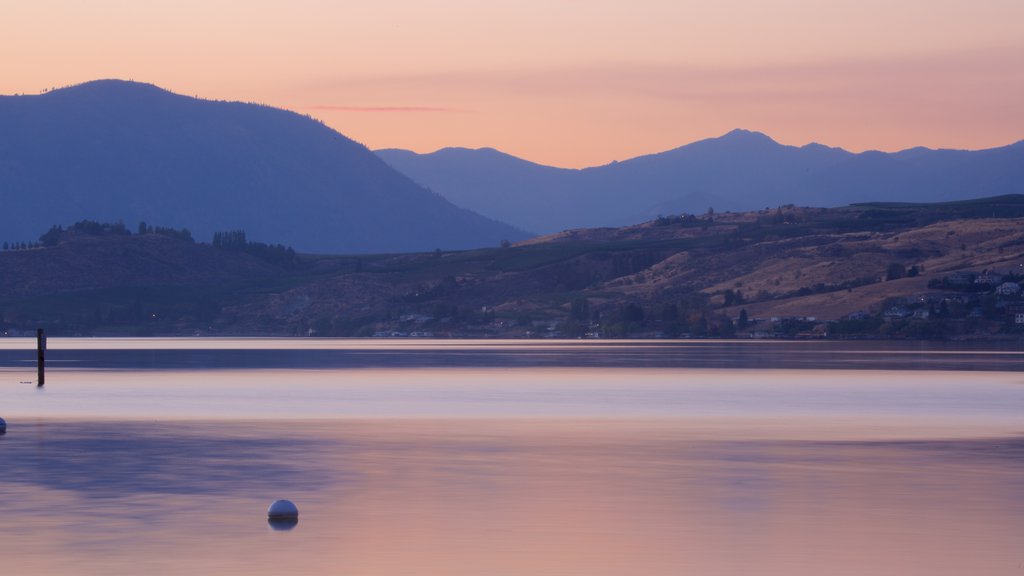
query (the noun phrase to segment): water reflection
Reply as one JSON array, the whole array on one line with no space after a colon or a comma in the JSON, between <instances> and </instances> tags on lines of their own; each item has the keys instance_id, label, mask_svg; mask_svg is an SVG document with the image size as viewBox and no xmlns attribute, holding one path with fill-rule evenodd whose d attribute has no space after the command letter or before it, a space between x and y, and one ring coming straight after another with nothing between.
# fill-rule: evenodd
<instances>
[{"instance_id":1,"label":"water reflection","mask_svg":"<svg viewBox=\"0 0 1024 576\"><path fill-rule=\"evenodd\" d=\"M298 518L267 518L268 525L273 531L286 532L293 530L298 524Z\"/></svg>"},{"instance_id":2,"label":"water reflection","mask_svg":"<svg viewBox=\"0 0 1024 576\"><path fill-rule=\"evenodd\" d=\"M318 439L309 436L300 438L251 436L257 430L247 430L246 435L235 437L214 437L198 434L195 427L177 423L101 422L55 422L37 423L29 421L3 439L3 471L5 483L24 483L52 490L72 491L86 498L115 498L131 493L190 494L217 494L244 489L255 490L284 485L312 486L323 482L327 471L316 467L314 462L295 462L295 455L315 452Z\"/></svg>"},{"instance_id":3,"label":"water reflection","mask_svg":"<svg viewBox=\"0 0 1024 576\"><path fill-rule=\"evenodd\" d=\"M655 427L646 422L382 420L361 422L183 423L156 432L125 422L92 423L34 422L0 443L5 462L16 463L0 480L5 512L0 518L0 550L6 573L132 574L143 569L160 573L274 574L280 573L376 575L578 574L715 575L752 573L773 575L828 574L1016 574L1024 527L1022 438L909 441L763 440L722 436L684 423ZM283 492L303 506L303 529L267 539L266 501ZM58 480L47 469L54 461L37 459L56 448L74 462L57 466L66 475L96 475L102 482ZM83 442L64 444L27 439L81 434ZM127 432L135 442L108 443L101 440ZM267 452L287 468L267 468ZM263 435L284 440L265 444Z\"/></svg>"},{"instance_id":4,"label":"water reflection","mask_svg":"<svg viewBox=\"0 0 1024 576\"><path fill-rule=\"evenodd\" d=\"M239 369L286 368L293 370L383 367L395 368L510 367L618 367L796 369L979 370L1024 370L1024 352L1017 343L830 341L640 341L418 340L350 339L197 338L141 338L135 339L51 338L48 363L55 368L102 369ZM35 343L27 339L0 339L0 367L32 367Z\"/></svg>"},{"instance_id":5,"label":"water reflection","mask_svg":"<svg viewBox=\"0 0 1024 576\"><path fill-rule=\"evenodd\" d=\"M355 370L82 371L68 370L53 373L45 389L14 385L1 388L4 415L12 432L25 418L112 418L126 420L207 419L211 420L422 417L431 418L586 417L706 420L719 427L759 427L762 434L803 421L820 429L841 429L850 437L901 437L933 434L936 430L957 436L1013 434L1024 431L1024 374L1004 372L938 372L786 370L714 370L594 368L444 369L379 369Z\"/></svg>"},{"instance_id":6,"label":"water reflection","mask_svg":"<svg viewBox=\"0 0 1024 576\"><path fill-rule=\"evenodd\" d=\"M1018 351L910 346L878 351L867 345L703 343L563 343L552 346L514 343L400 343L317 341L306 351L293 342L232 340L206 342L171 340L131 342L127 354L99 341L54 348L55 368L44 390L19 384L21 351L0 344L0 407L10 429L0 440L0 549L4 574L215 574L480 575L560 574L565 575L905 575L1019 574L1024 530L1024 384ZM284 495L302 505L302 527L267 524L267 503Z\"/></svg>"}]
</instances>

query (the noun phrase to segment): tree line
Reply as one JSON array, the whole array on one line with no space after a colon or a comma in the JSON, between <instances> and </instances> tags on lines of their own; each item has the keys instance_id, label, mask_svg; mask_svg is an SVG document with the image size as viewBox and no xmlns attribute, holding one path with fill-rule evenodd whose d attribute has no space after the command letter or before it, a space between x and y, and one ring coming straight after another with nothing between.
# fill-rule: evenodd
<instances>
[{"instance_id":1,"label":"tree line","mask_svg":"<svg viewBox=\"0 0 1024 576\"><path fill-rule=\"evenodd\" d=\"M253 242L247 240L245 231L240 229L221 232L215 232L213 236L212 245L217 248L245 252L276 265L288 268L294 267L297 262L297 255L293 248L279 244L272 245L261 242Z\"/></svg>"},{"instance_id":2,"label":"tree line","mask_svg":"<svg viewBox=\"0 0 1024 576\"><path fill-rule=\"evenodd\" d=\"M60 225L54 225L46 232L42 234L37 242L3 242L2 247L3 251L36 249L56 246L68 235L111 236L132 236L133 232L120 221L111 223L88 220L81 220L65 228ZM247 241L245 230L231 230L214 234L212 242L213 247L247 253L276 265L284 267L294 267L297 261L297 255L293 248L284 245ZM194 244L195 240L188 228L175 229L171 227L155 226L140 220L134 236L155 235L168 237Z\"/></svg>"}]
</instances>

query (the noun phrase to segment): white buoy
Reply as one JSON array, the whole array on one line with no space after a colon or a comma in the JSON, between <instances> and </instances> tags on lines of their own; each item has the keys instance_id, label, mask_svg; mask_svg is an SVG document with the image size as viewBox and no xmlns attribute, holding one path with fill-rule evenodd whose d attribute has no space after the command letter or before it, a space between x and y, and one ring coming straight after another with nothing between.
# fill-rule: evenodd
<instances>
[{"instance_id":1,"label":"white buoy","mask_svg":"<svg viewBox=\"0 0 1024 576\"><path fill-rule=\"evenodd\" d=\"M298 510L295 504L289 500L281 499L273 502L269 507L267 513L269 519L298 519Z\"/></svg>"},{"instance_id":2,"label":"white buoy","mask_svg":"<svg viewBox=\"0 0 1024 576\"><path fill-rule=\"evenodd\" d=\"M6 421L2 418L0 418L0 435L5 434L6 432Z\"/></svg>"}]
</instances>

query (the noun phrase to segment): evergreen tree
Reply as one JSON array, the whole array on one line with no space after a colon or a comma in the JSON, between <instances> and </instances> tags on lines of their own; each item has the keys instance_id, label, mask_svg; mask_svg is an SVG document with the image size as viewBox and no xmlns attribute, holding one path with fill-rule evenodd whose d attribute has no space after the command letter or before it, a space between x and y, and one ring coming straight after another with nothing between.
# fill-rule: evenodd
<instances>
[{"instance_id":1,"label":"evergreen tree","mask_svg":"<svg viewBox=\"0 0 1024 576\"><path fill-rule=\"evenodd\" d=\"M53 225L47 232L40 236L41 243L45 246L55 246L59 241L63 230L61 226Z\"/></svg>"},{"instance_id":2,"label":"evergreen tree","mask_svg":"<svg viewBox=\"0 0 1024 576\"><path fill-rule=\"evenodd\" d=\"M580 322L588 322L590 319L590 312L589 301L585 298L576 298L571 302L570 316L569 314L570 319Z\"/></svg>"}]
</instances>

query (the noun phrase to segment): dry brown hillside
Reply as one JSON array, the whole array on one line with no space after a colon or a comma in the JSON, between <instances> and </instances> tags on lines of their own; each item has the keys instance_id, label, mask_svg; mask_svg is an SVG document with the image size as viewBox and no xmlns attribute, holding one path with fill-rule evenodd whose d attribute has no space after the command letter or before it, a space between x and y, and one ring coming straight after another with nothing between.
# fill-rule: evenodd
<instances>
[{"instance_id":1,"label":"dry brown hillside","mask_svg":"<svg viewBox=\"0 0 1024 576\"><path fill-rule=\"evenodd\" d=\"M415 254L342 256L304 255L285 266L241 252L150 235L72 236L55 245L1 254L0 328L26 329L45 324L57 333L206 333L359 336L398 334L475 337L576 336L732 336L760 330L775 335L822 334L831 329L868 337L971 337L1016 334L1013 312L1024 304L1020 295L995 295L995 283L975 284L974 277L987 270L1011 281L1024 280L1024 195L976 201L926 205L878 204L826 209L787 206L740 214L676 215L629 227L573 230L501 248ZM853 315L862 325L824 326ZM806 319L780 327L771 317ZM960 271L961 284L952 287L949 280ZM754 328L739 323L743 310ZM896 307L896 319L881 313Z\"/></svg>"},{"instance_id":2,"label":"dry brown hillside","mask_svg":"<svg viewBox=\"0 0 1024 576\"><path fill-rule=\"evenodd\" d=\"M941 221L917 229L888 232L857 232L841 234L815 234L792 239L771 240L709 254L681 251L637 274L615 279L599 288L641 301L657 301L685 286L695 286L718 302L726 289L742 293L747 304L726 309L734 316L741 306L754 316L812 316L827 320L836 319L854 312L876 308L887 298L911 296L928 291L928 281L957 271L1018 270L1024 269L1024 218ZM908 268L916 266L919 273L916 277L885 281L888 269L895 262ZM816 294L796 295L801 289L812 289L817 285L850 287Z\"/></svg>"}]
</instances>

